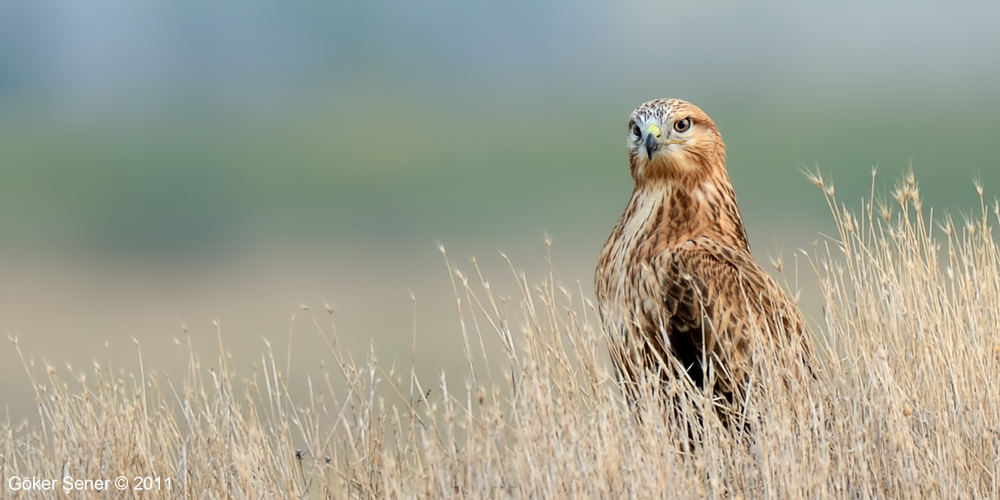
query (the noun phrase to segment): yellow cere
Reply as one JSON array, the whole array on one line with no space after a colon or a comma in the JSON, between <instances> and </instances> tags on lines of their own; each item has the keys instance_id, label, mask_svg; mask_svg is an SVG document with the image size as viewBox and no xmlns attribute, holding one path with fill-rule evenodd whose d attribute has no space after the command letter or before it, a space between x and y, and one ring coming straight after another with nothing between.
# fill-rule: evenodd
<instances>
[{"instance_id":1,"label":"yellow cere","mask_svg":"<svg viewBox=\"0 0 1000 500\"><path fill-rule=\"evenodd\" d=\"M659 126L657 124L653 123L654 124L649 124L647 127L647 132L653 135L654 137L659 138L661 137L661 130Z\"/></svg>"}]
</instances>

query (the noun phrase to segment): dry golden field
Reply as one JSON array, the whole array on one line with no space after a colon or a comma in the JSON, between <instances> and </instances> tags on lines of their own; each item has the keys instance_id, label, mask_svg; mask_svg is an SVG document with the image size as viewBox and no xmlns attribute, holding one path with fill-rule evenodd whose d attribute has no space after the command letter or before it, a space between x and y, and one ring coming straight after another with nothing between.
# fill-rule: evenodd
<instances>
[{"instance_id":1,"label":"dry golden field","mask_svg":"<svg viewBox=\"0 0 1000 500\"><path fill-rule=\"evenodd\" d=\"M827 198L838 233L819 237L815 246L795 256L797 276L789 263L772 262L791 289L816 287L822 299L822 318L812 318L817 378L798 381L784 376L796 361L761 354L753 372L745 416L749 432L728 432L711 409L712 398L680 380L671 388L682 411L675 413L654 397L644 402L638 415L630 409L616 381L587 284L563 287L556 276L526 277L511 269L522 293L498 298L475 265L463 270L450 264L468 371L419 382L408 367L380 364L375 353L342 352L332 313L309 311L317 333L327 340L326 379L310 381L310 399L291 400L285 381L291 363L266 352L253 375L231 373L220 330L218 351L207 364L188 347L189 365L183 377L166 377L145 366L139 373L118 376L110 366L94 365L91 376L66 379L54 367L42 372L24 362L37 396L38 413L28 421L0 426L0 496L18 498L837 498L1000 498L1000 253L992 229L1000 218L1000 204L987 201L979 185L979 205L955 221L923 207L913 174L902 178L885 201L874 196L855 207L839 205L832 186L815 173L812 177ZM109 478L111 491L64 491L66 475L76 479ZM12 491L13 477L55 479L54 491ZM133 491L119 492L112 480L124 475ZM145 491L134 491L137 478L150 478Z\"/></svg>"}]
</instances>

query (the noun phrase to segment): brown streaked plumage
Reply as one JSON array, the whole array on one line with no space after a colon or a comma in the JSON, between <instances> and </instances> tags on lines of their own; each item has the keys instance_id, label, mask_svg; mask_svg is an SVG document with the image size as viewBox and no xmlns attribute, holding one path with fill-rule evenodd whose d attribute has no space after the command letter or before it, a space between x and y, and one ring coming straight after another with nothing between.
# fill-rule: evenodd
<instances>
[{"instance_id":1,"label":"brown streaked plumage","mask_svg":"<svg viewBox=\"0 0 1000 500\"><path fill-rule=\"evenodd\" d=\"M725 162L725 146L713 121L698 107L679 99L659 99L643 104L632 113L628 123L628 158L634 185L632 197L602 250L595 274L595 290L603 323L609 334L612 358L630 394L644 369L651 371L666 381L674 372L670 362L675 359L697 385L704 386L706 373L714 373L714 390L729 400L740 393L749 374L750 348L760 339L781 341L803 334L803 323L798 309L777 284L753 259Z\"/></svg>"}]
</instances>

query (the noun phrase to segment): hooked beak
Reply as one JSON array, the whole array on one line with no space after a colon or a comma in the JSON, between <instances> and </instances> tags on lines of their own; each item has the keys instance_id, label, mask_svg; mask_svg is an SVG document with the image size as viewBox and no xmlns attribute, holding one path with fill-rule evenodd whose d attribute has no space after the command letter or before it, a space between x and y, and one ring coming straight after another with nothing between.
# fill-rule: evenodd
<instances>
[{"instance_id":1,"label":"hooked beak","mask_svg":"<svg viewBox=\"0 0 1000 500\"><path fill-rule=\"evenodd\" d=\"M651 159L652 155L659 149L660 145L659 141L651 134L648 134L644 143L647 154L647 158Z\"/></svg>"},{"instance_id":2,"label":"hooked beak","mask_svg":"<svg viewBox=\"0 0 1000 500\"><path fill-rule=\"evenodd\" d=\"M651 159L652 155L660 148L661 144L660 139L662 135L661 129L655 124L649 124L646 130L644 144L648 159Z\"/></svg>"}]
</instances>

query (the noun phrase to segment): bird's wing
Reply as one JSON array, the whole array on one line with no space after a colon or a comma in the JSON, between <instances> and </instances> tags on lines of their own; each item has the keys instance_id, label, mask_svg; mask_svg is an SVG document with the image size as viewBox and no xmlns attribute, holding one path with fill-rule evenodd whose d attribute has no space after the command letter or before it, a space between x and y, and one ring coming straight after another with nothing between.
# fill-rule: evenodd
<instances>
[{"instance_id":1,"label":"bird's wing","mask_svg":"<svg viewBox=\"0 0 1000 500\"><path fill-rule=\"evenodd\" d=\"M745 377L744 368L750 366L746 359L754 335L773 337L801 333L802 323L794 306L778 286L756 263L748 251L724 245L706 238L699 238L685 243L662 255L658 267L662 289L662 310L657 318L648 318L655 329L651 336L666 335L661 345L669 345L673 354L696 382L701 383L707 368L703 361L710 359L717 376L724 387L731 389Z\"/></svg>"}]
</instances>

